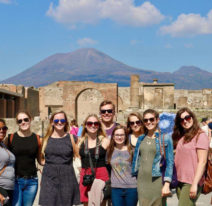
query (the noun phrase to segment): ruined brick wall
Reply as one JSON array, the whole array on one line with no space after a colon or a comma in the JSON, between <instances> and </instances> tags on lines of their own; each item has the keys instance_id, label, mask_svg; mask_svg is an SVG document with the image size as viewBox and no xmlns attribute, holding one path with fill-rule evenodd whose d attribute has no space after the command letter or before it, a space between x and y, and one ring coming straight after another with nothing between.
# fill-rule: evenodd
<instances>
[{"instance_id":1,"label":"ruined brick wall","mask_svg":"<svg viewBox=\"0 0 212 206\"><path fill-rule=\"evenodd\" d=\"M94 113L98 114L100 112L98 111L100 102L106 99L113 101L117 109L118 99L118 89L117 84L107 83L82 82L68 81L59 81L47 86L39 88L40 113L41 119L47 119L49 112L53 112L56 110L64 110L71 119L76 118L79 124L81 124L85 117L90 113Z\"/></svg>"},{"instance_id":2,"label":"ruined brick wall","mask_svg":"<svg viewBox=\"0 0 212 206\"><path fill-rule=\"evenodd\" d=\"M185 106L194 109L212 109L212 89L205 89L201 90L175 90L174 101L176 105L176 108L181 108Z\"/></svg>"}]
</instances>

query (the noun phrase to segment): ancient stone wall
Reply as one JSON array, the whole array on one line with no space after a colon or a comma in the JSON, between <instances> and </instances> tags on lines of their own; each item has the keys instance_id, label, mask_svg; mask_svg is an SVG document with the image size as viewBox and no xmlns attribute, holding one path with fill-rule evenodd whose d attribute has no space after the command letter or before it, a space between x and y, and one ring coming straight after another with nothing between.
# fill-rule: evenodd
<instances>
[{"instance_id":1,"label":"ancient stone wall","mask_svg":"<svg viewBox=\"0 0 212 206\"><path fill-rule=\"evenodd\" d=\"M193 109L211 109L212 107L212 89L205 89L201 90L175 90L174 93L174 102L176 106L176 108L187 107L189 107Z\"/></svg>"},{"instance_id":2,"label":"ancient stone wall","mask_svg":"<svg viewBox=\"0 0 212 206\"><path fill-rule=\"evenodd\" d=\"M106 99L113 101L117 109L118 101L118 89L117 84L107 83L82 82L68 81L59 81L47 86L39 88L40 113L41 119L47 119L49 114L57 110L64 110L70 118L75 119L81 124L85 117L90 113L94 113L98 114L99 112L98 110L100 102Z\"/></svg>"},{"instance_id":3,"label":"ancient stone wall","mask_svg":"<svg viewBox=\"0 0 212 206\"><path fill-rule=\"evenodd\" d=\"M152 108L159 109L173 109L174 107L174 85L172 84L154 83L140 83L140 87L141 87L140 91L144 92L140 94L141 99L140 97L141 104L140 102L141 107L139 108L144 109Z\"/></svg>"},{"instance_id":4,"label":"ancient stone wall","mask_svg":"<svg viewBox=\"0 0 212 206\"><path fill-rule=\"evenodd\" d=\"M130 88L128 87L119 87L118 90L118 112L119 112L123 111L127 109L131 106L130 103Z\"/></svg>"}]
</instances>

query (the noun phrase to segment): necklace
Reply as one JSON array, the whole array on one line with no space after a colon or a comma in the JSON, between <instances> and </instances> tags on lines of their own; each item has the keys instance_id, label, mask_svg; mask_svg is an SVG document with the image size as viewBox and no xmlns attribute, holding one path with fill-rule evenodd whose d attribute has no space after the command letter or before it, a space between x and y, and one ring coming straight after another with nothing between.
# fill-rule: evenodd
<instances>
[{"instance_id":1,"label":"necklace","mask_svg":"<svg viewBox=\"0 0 212 206\"><path fill-rule=\"evenodd\" d=\"M148 137L147 136L147 141L146 141L148 145L151 145L152 143L151 139L152 141L152 139Z\"/></svg>"}]
</instances>

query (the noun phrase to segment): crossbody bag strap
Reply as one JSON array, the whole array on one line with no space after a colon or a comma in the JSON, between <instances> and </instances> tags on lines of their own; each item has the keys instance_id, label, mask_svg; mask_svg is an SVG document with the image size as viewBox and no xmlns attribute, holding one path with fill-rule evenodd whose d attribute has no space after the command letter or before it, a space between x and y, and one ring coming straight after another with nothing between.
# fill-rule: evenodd
<instances>
[{"instance_id":1,"label":"crossbody bag strap","mask_svg":"<svg viewBox=\"0 0 212 206\"><path fill-rule=\"evenodd\" d=\"M91 168L92 174L95 176L94 168L93 163L91 157L91 155L88 148L88 139L86 139L85 142L84 146L85 145L84 151L87 156L88 154L89 159L89 163ZM95 156L95 161L96 159L95 165L95 169L96 167L99 156L99 141L98 136L96 141Z\"/></svg>"},{"instance_id":2,"label":"crossbody bag strap","mask_svg":"<svg viewBox=\"0 0 212 206\"><path fill-rule=\"evenodd\" d=\"M161 157L163 154L165 158L166 160L166 154L165 149L164 138L165 134L163 134L162 145L163 143L163 153L162 152L161 139L161 135L160 133L159 138L160 149Z\"/></svg>"}]
</instances>

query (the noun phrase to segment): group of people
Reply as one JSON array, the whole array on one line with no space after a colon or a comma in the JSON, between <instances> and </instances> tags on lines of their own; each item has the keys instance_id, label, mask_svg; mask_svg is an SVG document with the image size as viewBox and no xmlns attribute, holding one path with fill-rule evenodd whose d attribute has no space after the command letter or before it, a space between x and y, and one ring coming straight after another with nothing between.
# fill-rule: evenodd
<instances>
[{"instance_id":1,"label":"group of people","mask_svg":"<svg viewBox=\"0 0 212 206\"><path fill-rule=\"evenodd\" d=\"M71 134L66 113L62 111L56 112L51 115L45 136L41 138L30 130L31 116L26 112L19 112L16 118L19 130L13 134L5 135L8 129L4 120L0 119L0 201L2 205L7 200L5 205L20 206L31 206L36 196L38 185L37 171L35 158L43 167L40 189L39 204L43 206L68 206L81 204L88 205L102 205L111 204L110 200L104 199L104 189L107 182L111 182L111 200L113 206L136 206L139 201L139 206L165 206L167 197L171 195L170 184L172 180L174 165L176 169L178 183L176 190L179 201L178 206L191 206L195 204L201 192L201 187L204 180L203 176L205 169L209 147L209 138L201 128L194 113L188 108L182 108L177 112L172 135L164 133L159 129L159 113L152 109L148 109L142 114L135 112L128 115L126 125L120 125L114 121L115 111L115 106L111 101L105 100L100 104L99 115L89 114L84 120L81 137ZM81 162L79 185L73 167L73 161L77 157ZM165 156L166 167L163 173L161 168Z\"/></svg>"}]
</instances>

